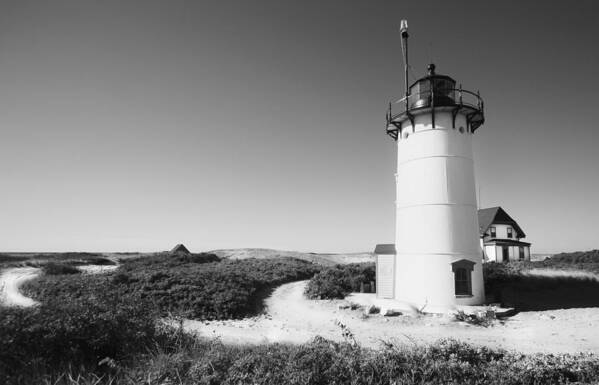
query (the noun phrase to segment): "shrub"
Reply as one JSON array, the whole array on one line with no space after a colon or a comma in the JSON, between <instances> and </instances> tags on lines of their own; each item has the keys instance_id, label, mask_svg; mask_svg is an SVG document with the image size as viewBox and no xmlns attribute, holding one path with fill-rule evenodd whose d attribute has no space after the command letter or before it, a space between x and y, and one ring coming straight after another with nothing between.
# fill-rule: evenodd
<instances>
[{"instance_id":1,"label":"shrub","mask_svg":"<svg viewBox=\"0 0 599 385\"><path fill-rule=\"evenodd\" d=\"M81 263L77 263L77 264L94 265L113 265L117 264L113 261L107 258L98 256L90 256L82 259Z\"/></svg>"},{"instance_id":2,"label":"shrub","mask_svg":"<svg viewBox=\"0 0 599 385\"><path fill-rule=\"evenodd\" d=\"M252 346L227 346L216 340L195 339L179 330L162 327L153 329L155 342L145 355L140 352L137 345L133 345L131 350L135 355L128 360L102 359L103 365L92 363L77 366L71 355L57 357L58 367L43 366L15 376L15 367L0 366L0 380L7 384L49 383L58 384L88 383L123 384L288 384L477 384L527 385L550 383L597 383L599 379L599 358L592 354L525 355L475 346L453 340L442 340L427 346L398 346L388 343L381 351L363 348L351 341L338 343L318 337L308 343L299 345L276 344ZM4 348L0 353L0 358L12 357ZM81 382L71 381L69 377L76 378ZM21 345L10 345L18 350Z\"/></svg>"},{"instance_id":3,"label":"shrub","mask_svg":"<svg viewBox=\"0 0 599 385\"><path fill-rule=\"evenodd\" d=\"M125 273L118 272L112 276L112 282L116 284L127 284L131 279L130 275Z\"/></svg>"},{"instance_id":4,"label":"shrub","mask_svg":"<svg viewBox=\"0 0 599 385\"><path fill-rule=\"evenodd\" d=\"M7 253L0 253L0 264L7 265L11 265L15 263L25 261L29 259L29 257L27 256L12 255Z\"/></svg>"},{"instance_id":5,"label":"shrub","mask_svg":"<svg viewBox=\"0 0 599 385\"><path fill-rule=\"evenodd\" d=\"M47 302L38 307L28 309L14 308L3 309L0 318L0 384L15 381L21 376L27 376L29 371L50 371L68 366L89 365L93 366L106 357L116 360L122 360L144 351L157 340L154 317L141 298L121 298L113 292L105 290L96 292L93 297L73 297L66 301L62 298Z\"/></svg>"},{"instance_id":6,"label":"shrub","mask_svg":"<svg viewBox=\"0 0 599 385\"><path fill-rule=\"evenodd\" d=\"M53 262L49 262L42 265L42 269L45 275L51 275L77 274L81 273L81 271L75 267L64 263Z\"/></svg>"},{"instance_id":7,"label":"shrub","mask_svg":"<svg viewBox=\"0 0 599 385\"><path fill-rule=\"evenodd\" d=\"M226 346L217 341L208 342L202 341L184 348L165 357L161 352L161 361L167 365L156 365L156 359L146 363L156 383L209 384L446 384L531 384L576 382L591 383L599 381L599 362L595 355L524 355L474 346L453 340L442 340L427 346L406 347L389 344L381 350L366 349L349 342L339 343L316 337L312 342L296 346L279 344L255 346Z\"/></svg>"},{"instance_id":8,"label":"shrub","mask_svg":"<svg viewBox=\"0 0 599 385\"><path fill-rule=\"evenodd\" d=\"M476 314L468 314L461 310L458 310L454 315L455 320L465 322L472 325L481 326L487 327L491 325L496 318L495 312L489 310L484 312L480 312Z\"/></svg>"},{"instance_id":9,"label":"shrub","mask_svg":"<svg viewBox=\"0 0 599 385\"><path fill-rule=\"evenodd\" d=\"M374 306L376 305L371 305L367 310L368 314L379 314L381 310L380 307Z\"/></svg>"},{"instance_id":10,"label":"shrub","mask_svg":"<svg viewBox=\"0 0 599 385\"><path fill-rule=\"evenodd\" d=\"M320 270L317 265L296 259L226 260L219 262L205 262L214 258L209 256L192 257L185 262L176 263L166 255L161 258L155 257L148 260L138 259L124 262L116 273L103 276L59 277L45 276L25 285L24 289L38 301L45 302L59 297L66 301L74 297L93 297L97 291L108 291L123 297L136 296L148 301L154 309L163 315L171 314L198 319L221 319L240 318L257 314L261 311L264 296L275 286L288 282L309 278Z\"/></svg>"},{"instance_id":11,"label":"shrub","mask_svg":"<svg viewBox=\"0 0 599 385\"><path fill-rule=\"evenodd\" d=\"M219 262L220 258L216 255L211 253L205 253L189 254L179 253L171 254L167 252L159 253L152 255L123 260L122 263L130 269L151 267L155 267L159 266L163 268L167 267L170 268L175 268L179 267L183 264L190 264L188 263L201 264L215 262Z\"/></svg>"},{"instance_id":12,"label":"shrub","mask_svg":"<svg viewBox=\"0 0 599 385\"><path fill-rule=\"evenodd\" d=\"M483 265L484 281L487 298L492 298L506 306L514 307L521 311L557 309L579 307L599 307L599 281L591 276L578 276L558 275L554 276L525 274L531 268L531 263L517 263L487 263ZM532 267L540 267L535 262Z\"/></svg>"},{"instance_id":13,"label":"shrub","mask_svg":"<svg viewBox=\"0 0 599 385\"><path fill-rule=\"evenodd\" d=\"M340 299L352 292L356 292L360 290L360 285L364 282L370 282L375 280L375 267L373 263L362 263L360 264L337 265L333 267L327 268L312 277L306 288L305 294L308 298L315 299Z\"/></svg>"}]
</instances>

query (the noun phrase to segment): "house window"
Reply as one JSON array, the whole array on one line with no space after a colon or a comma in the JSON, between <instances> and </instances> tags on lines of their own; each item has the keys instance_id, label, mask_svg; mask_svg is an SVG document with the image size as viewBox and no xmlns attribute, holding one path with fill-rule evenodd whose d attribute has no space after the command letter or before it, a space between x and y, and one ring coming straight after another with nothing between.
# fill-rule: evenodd
<instances>
[{"instance_id":1,"label":"house window","mask_svg":"<svg viewBox=\"0 0 599 385\"><path fill-rule=\"evenodd\" d=\"M490 228L490 236L493 238L497 237L496 236L496 228L492 226Z\"/></svg>"},{"instance_id":2,"label":"house window","mask_svg":"<svg viewBox=\"0 0 599 385\"><path fill-rule=\"evenodd\" d=\"M507 236L508 238L512 238L513 234L512 228L510 227L508 227L507 230Z\"/></svg>"},{"instance_id":3,"label":"house window","mask_svg":"<svg viewBox=\"0 0 599 385\"><path fill-rule=\"evenodd\" d=\"M455 296L472 296L472 284L471 277L473 269L475 262L463 259L452 263L452 269L454 274L455 290Z\"/></svg>"},{"instance_id":4,"label":"house window","mask_svg":"<svg viewBox=\"0 0 599 385\"><path fill-rule=\"evenodd\" d=\"M520 246L519 249L519 260L524 260L524 247Z\"/></svg>"}]
</instances>

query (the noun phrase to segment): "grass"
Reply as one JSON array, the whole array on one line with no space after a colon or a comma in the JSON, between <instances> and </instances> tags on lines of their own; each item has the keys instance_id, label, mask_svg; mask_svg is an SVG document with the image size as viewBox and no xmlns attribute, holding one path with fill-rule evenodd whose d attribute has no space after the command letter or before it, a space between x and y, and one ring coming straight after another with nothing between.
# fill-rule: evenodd
<instances>
[{"instance_id":1,"label":"grass","mask_svg":"<svg viewBox=\"0 0 599 385\"><path fill-rule=\"evenodd\" d=\"M113 265L116 263L100 253L76 252L67 252L63 253L0 253L0 268L26 266L37 267L41 267L47 263L56 263L73 266L86 265Z\"/></svg>"},{"instance_id":2,"label":"grass","mask_svg":"<svg viewBox=\"0 0 599 385\"><path fill-rule=\"evenodd\" d=\"M165 254L152 257L125 260L115 273L102 275L43 276L25 284L23 289L28 295L41 302L45 302L57 299L68 302L72 298L92 298L100 291L114 294L124 298L139 296L161 315L172 314L194 319L207 320L241 318L258 314L262 309L263 299L272 288L281 284L309 278L319 271L319 267L311 263L293 259L259 260L220 260L212 254L200 254L185 256L172 256Z\"/></svg>"},{"instance_id":3,"label":"grass","mask_svg":"<svg viewBox=\"0 0 599 385\"><path fill-rule=\"evenodd\" d=\"M524 355L474 346L452 340L442 340L432 345L405 347L389 343L379 350L366 349L351 341L339 343L317 337L311 342L300 345L275 344L252 346L227 346L216 340L197 339L178 330L157 326L155 343L148 345L145 352L136 352L123 359L105 358L95 363L90 362L79 366L38 367L17 377L5 377L7 385L32 383L71 384L216 384L393 384L501 384L596 383L599 379L599 361L596 356L588 354L568 355Z\"/></svg>"},{"instance_id":4,"label":"grass","mask_svg":"<svg viewBox=\"0 0 599 385\"><path fill-rule=\"evenodd\" d=\"M26 256L7 254L9 253L0 253L0 264L3 265L5 264L10 265L20 262L25 261L29 259L30 258Z\"/></svg>"},{"instance_id":5,"label":"grass","mask_svg":"<svg viewBox=\"0 0 599 385\"><path fill-rule=\"evenodd\" d=\"M122 361L146 351L148 347L161 340L155 327L156 318L151 309L141 298L122 298L112 293L97 291L94 296L69 298L68 302L59 297L32 308L3 308L0 314L0 383L39 383L43 373L53 373L80 367L90 367L99 372L96 367L98 362L106 357Z\"/></svg>"},{"instance_id":6,"label":"grass","mask_svg":"<svg viewBox=\"0 0 599 385\"><path fill-rule=\"evenodd\" d=\"M570 263L563 259L555 261L548 261L544 263L534 262L488 263L484 264L485 290L488 299L494 302L500 302L505 306L512 307L520 311L532 311L588 307L599 307L599 281L596 277L589 275L579 275L557 274L557 270L581 270L579 263ZM535 275L528 273L530 270L539 268L556 270L556 274Z\"/></svg>"},{"instance_id":7,"label":"grass","mask_svg":"<svg viewBox=\"0 0 599 385\"><path fill-rule=\"evenodd\" d=\"M339 343L319 338L302 345L275 344L252 346L225 346L217 340L198 339L158 320L173 309L182 315L197 314L207 319L243 316L257 309L247 304L258 299L261 290L292 280L304 279L318 272L319 268L309 263L293 260L270 260L216 261L211 255L198 255L179 260L163 255L144 260L134 259L124 262L117 273L96 276L70 275L48 275L37 279L26 289L43 303L38 307L27 309L0 309L0 383L7 384L262 384L502 384L599 383L599 357L591 354L526 355L474 346L452 340L443 340L431 345L406 347L388 343L379 351L358 346L347 327L341 330L347 341ZM488 285L510 287L519 284L534 290L558 289L568 282L551 283L525 280L527 265L490 265L484 269ZM354 289L362 279L368 279L372 267L353 266L326 270L314 276L332 277L332 292ZM329 282L320 278L314 282ZM329 286L315 286L328 290Z\"/></svg>"},{"instance_id":8,"label":"grass","mask_svg":"<svg viewBox=\"0 0 599 385\"><path fill-rule=\"evenodd\" d=\"M54 275L75 274L79 274L82 272L75 267L68 264L57 262L49 262L41 266L44 274L49 275Z\"/></svg>"}]
</instances>

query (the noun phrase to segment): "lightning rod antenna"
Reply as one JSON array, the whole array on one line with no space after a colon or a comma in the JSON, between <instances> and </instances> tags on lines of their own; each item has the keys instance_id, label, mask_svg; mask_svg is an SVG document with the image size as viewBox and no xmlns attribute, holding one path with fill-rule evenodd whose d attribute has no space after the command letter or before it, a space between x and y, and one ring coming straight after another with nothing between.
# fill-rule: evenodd
<instances>
[{"instance_id":1,"label":"lightning rod antenna","mask_svg":"<svg viewBox=\"0 0 599 385\"><path fill-rule=\"evenodd\" d=\"M405 106L407 112L408 110L408 97L409 93L408 84L408 67L409 69L408 60L408 27L407 20L401 20L400 27L401 36L402 40L402 46L405 75Z\"/></svg>"}]
</instances>

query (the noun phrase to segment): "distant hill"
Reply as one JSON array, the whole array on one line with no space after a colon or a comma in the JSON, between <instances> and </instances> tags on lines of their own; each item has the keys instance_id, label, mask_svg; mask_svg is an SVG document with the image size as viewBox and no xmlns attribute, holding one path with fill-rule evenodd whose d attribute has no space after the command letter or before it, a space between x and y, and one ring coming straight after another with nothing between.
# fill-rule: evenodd
<instances>
[{"instance_id":1,"label":"distant hill","mask_svg":"<svg viewBox=\"0 0 599 385\"><path fill-rule=\"evenodd\" d=\"M258 259L277 258L283 258L287 257L300 259L327 266L339 264L343 264L369 262L374 262L374 254L369 252L359 253L320 254L316 253L308 253L293 251L256 248L244 248L242 249L224 249L208 251L208 253L213 253L221 258L232 259L243 259L254 258Z\"/></svg>"}]
</instances>

